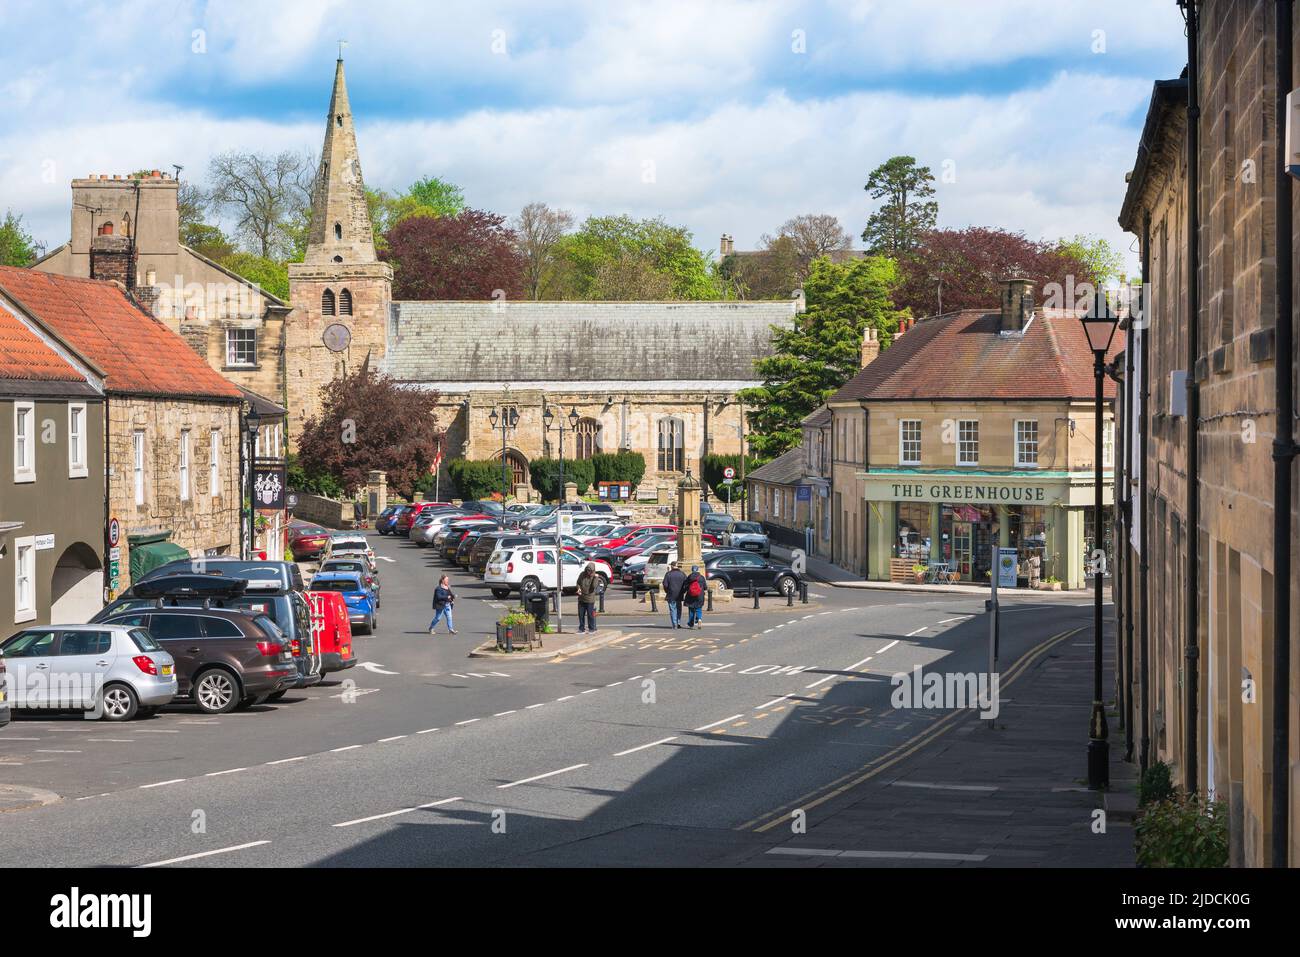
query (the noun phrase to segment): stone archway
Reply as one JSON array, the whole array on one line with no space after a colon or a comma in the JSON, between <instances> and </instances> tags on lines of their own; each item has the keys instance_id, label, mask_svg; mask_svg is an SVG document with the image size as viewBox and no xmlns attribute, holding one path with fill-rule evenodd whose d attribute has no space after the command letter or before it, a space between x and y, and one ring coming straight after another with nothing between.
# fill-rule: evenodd
<instances>
[{"instance_id":1,"label":"stone archway","mask_svg":"<svg viewBox=\"0 0 1300 957\"><path fill-rule=\"evenodd\" d=\"M528 460L518 449L508 448L505 454L505 460L510 473L511 488L520 485L527 485L529 481L529 471Z\"/></svg>"},{"instance_id":2,"label":"stone archway","mask_svg":"<svg viewBox=\"0 0 1300 957\"><path fill-rule=\"evenodd\" d=\"M96 551L83 542L77 542L65 549L55 566L51 581L51 622L58 624L75 624L87 622L103 605L102 567Z\"/></svg>"}]
</instances>

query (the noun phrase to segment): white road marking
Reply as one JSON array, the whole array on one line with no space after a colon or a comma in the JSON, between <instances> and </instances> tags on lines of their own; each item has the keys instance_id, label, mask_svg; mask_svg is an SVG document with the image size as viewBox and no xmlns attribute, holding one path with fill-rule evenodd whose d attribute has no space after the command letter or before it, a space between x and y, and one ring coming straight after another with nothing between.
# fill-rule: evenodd
<instances>
[{"instance_id":1,"label":"white road marking","mask_svg":"<svg viewBox=\"0 0 1300 957\"><path fill-rule=\"evenodd\" d=\"M362 688L360 689L350 689L335 694L329 695L329 697L342 699L347 698L353 698L366 695L382 690L378 688Z\"/></svg>"},{"instance_id":2,"label":"white road marking","mask_svg":"<svg viewBox=\"0 0 1300 957\"><path fill-rule=\"evenodd\" d=\"M594 693L602 689L596 688L591 689L585 690L580 694L586 695L584 694Z\"/></svg>"},{"instance_id":3,"label":"white road marking","mask_svg":"<svg viewBox=\"0 0 1300 957\"><path fill-rule=\"evenodd\" d=\"M923 626L917 629L905 636L906 637L912 637L921 633L927 630L931 626Z\"/></svg>"},{"instance_id":4,"label":"white road marking","mask_svg":"<svg viewBox=\"0 0 1300 957\"><path fill-rule=\"evenodd\" d=\"M139 789L149 789L183 782L187 779L182 778L178 779L172 779L145 785L141 785Z\"/></svg>"},{"instance_id":5,"label":"white road marking","mask_svg":"<svg viewBox=\"0 0 1300 957\"><path fill-rule=\"evenodd\" d=\"M173 729L143 729L136 732L136 733L163 734L180 734L179 730Z\"/></svg>"},{"instance_id":6,"label":"white road marking","mask_svg":"<svg viewBox=\"0 0 1300 957\"><path fill-rule=\"evenodd\" d=\"M650 673L655 674L668 670L667 667L658 668Z\"/></svg>"},{"instance_id":7,"label":"white road marking","mask_svg":"<svg viewBox=\"0 0 1300 957\"><path fill-rule=\"evenodd\" d=\"M545 703L539 703L527 706L526 705L526 710L538 708L544 706Z\"/></svg>"},{"instance_id":8,"label":"white road marking","mask_svg":"<svg viewBox=\"0 0 1300 957\"><path fill-rule=\"evenodd\" d=\"M588 766L588 764L578 764L529 778L497 786L498 789L506 789L544 779Z\"/></svg>"},{"instance_id":9,"label":"white road marking","mask_svg":"<svg viewBox=\"0 0 1300 957\"><path fill-rule=\"evenodd\" d=\"M203 858L237 851L270 843L270 840L261 840L230 847L192 854L138 866L141 868L151 868Z\"/></svg>"},{"instance_id":10,"label":"white road marking","mask_svg":"<svg viewBox=\"0 0 1300 957\"><path fill-rule=\"evenodd\" d=\"M958 791L993 792L999 789L995 786L965 785L920 782L892 781L889 786Z\"/></svg>"},{"instance_id":11,"label":"white road marking","mask_svg":"<svg viewBox=\"0 0 1300 957\"><path fill-rule=\"evenodd\" d=\"M764 853L796 856L877 859L963 861L978 862L986 860L988 855L974 854L961 854L926 852L854 850L842 850L792 847L778 847L770 849Z\"/></svg>"},{"instance_id":12,"label":"white road marking","mask_svg":"<svg viewBox=\"0 0 1300 957\"><path fill-rule=\"evenodd\" d=\"M806 686L806 688L812 688L838 677L844 677L844 675L832 674L824 677ZM863 659L849 666L844 670L850 672L873 659L874 655Z\"/></svg>"},{"instance_id":13,"label":"white road marking","mask_svg":"<svg viewBox=\"0 0 1300 957\"><path fill-rule=\"evenodd\" d=\"M517 709L514 709L494 714L495 717L499 717L504 716L515 713Z\"/></svg>"},{"instance_id":14,"label":"white road marking","mask_svg":"<svg viewBox=\"0 0 1300 957\"><path fill-rule=\"evenodd\" d=\"M620 680L620 681L611 682L604 687L614 687L622 684L624 682Z\"/></svg>"},{"instance_id":15,"label":"white road marking","mask_svg":"<svg viewBox=\"0 0 1300 957\"><path fill-rule=\"evenodd\" d=\"M383 739L379 739L377 743L386 743L398 740L404 739L408 735L402 734L400 735L391 736Z\"/></svg>"},{"instance_id":16,"label":"white road marking","mask_svg":"<svg viewBox=\"0 0 1300 957\"><path fill-rule=\"evenodd\" d=\"M653 742L625 750L614 754L615 757L623 756L663 744L677 739L677 736L671 736Z\"/></svg>"},{"instance_id":17,"label":"white road marking","mask_svg":"<svg viewBox=\"0 0 1300 957\"><path fill-rule=\"evenodd\" d=\"M375 556L382 560L391 563L395 563L396 560L386 556Z\"/></svg>"},{"instance_id":18,"label":"white road marking","mask_svg":"<svg viewBox=\"0 0 1300 957\"><path fill-rule=\"evenodd\" d=\"M268 765L277 765L305 760L307 756L299 756L267 762L265 763Z\"/></svg>"},{"instance_id":19,"label":"white road marking","mask_svg":"<svg viewBox=\"0 0 1300 957\"><path fill-rule=\"evenodd\" d=\"M86 742L107 743L133 743L134 739L95 738L86 738Z\"/></svg>"},{"instance_id":20,"label":"white road marking","mask_svg":"<svg viewBox=\"0 0 1300 957\"><path fill-rule=\"evenodd\" d=\"M83 753L83 751L79 750L51 749L34 749L36 753L74 754Z\"/></svg>"},{"instance_id":21,"label":"white road marking","mask_svg":"<svg viewBox=\"0 0 1300 957\"><path fill-rule=\"evenodd\" d=\"M384 669L380 664L373 662L359 662L359 667L363 668L373 673L388 675L397 675L401 673Z\"/></svg>"},{"instance_id":22,"label":"white road marking","mask_svg":"<svg viewBox=\"0 0 1300 957\"><path fill-rule=\"evenodd\" d=\"M898 644L900 640L896 639L878 650L876 654L881 654Z\"/></svg>"},{"instance_id":23,"label":"white road marking","mask_svg":"<svg viewBox=\"0 0 1300 957\"><path fill-rule=\"evenodd\" d=\"M737 714L694 729L696 731L704 731L743 717L743 714Z\"/></svg>"},{"instance_id":24,"label":"white road marking","mask_svg":"<svg viewBox=\"0 0 1300 957\"><path fill-rule=\"evenodd\" d=\"M942 620L936 624L944 624L958 621L962 621L974 617L973 615L962 615L964 616L959 616Z\"/></svg>"},{"instance_id":25,"label":"white road marking","mask_svg":"<svg viewBox=\"0 0 1300 957\"><path fill-rule=\"evenodd\" d=\"M426 734L435 732L439 730L439 728L435 727L433 728L425 729L417 732L417 734Z\"/></svg>"},{"instance_id":26,"label":"white road marking","mask_svg":"<svg viewBox=\"0 0 1300 957\"><path fill-rule=\"evenodd\" d=\"M467 675L456 673L451 673L451 676L464 679L468 677Z\"/></svg>"},{"instance_id":27,"label":"white road marking","mask_svg":"<svg viewBox=\"0 0 1300 957\"><path fill-rule=\"evenodd\" d=\"M338 823L331 826L340 828L400 815L414 811L436 807L463 800L461 797L453 797L412 807L404 808L359 819Z\"/></svg>"},{"instance_id":28,"label":"white road marking","mask_svg":"<svg viewBox=\"0 0 1300 957\"><path fill-rule=\"evenodd\" d=\"M209 777L218 776L245 771L248 768L240 767L216 772L207 773L205 776Z\"/></svg>"},{"instance_id":29,"label":"white road marking","mask_svg":"<svg viewBox=\"0 0 1300 957\"><path fill-rule=\"evenodd\" d=\"M476 722L480 720L478 717L473 719L467 719L462 721L456 722L456 725L459 726L467 725Z\"/></svg>"},{"instance_id":30,"label":"white road marking","mask_svg":"<svg viewBox=\"0 0 1300 957\"><path fill-rule=\"evenodd\" d=\"M337 753L360 748L362 745L353 745L332 749L331 748L331 753Z\"/></svg>"},{"instance_id":31,"label":"white road marking","mask_svg":"<svg viewBox=\"0 0 1300 957\"><path fill-rule=\"evenodd\" d=\"M15 737L6 735L4 741L39 741L43 739L37 737Z\"/></svg>"},{"instance_id":32,"label":"white road marking","mask_svg":"<svg viewBox=\"0 0 1300 957\"><path fill-rule=\"evenodd\" d=\"M777 697L766 703L758 706L755 710L762 710L772 706L790 697L788 694Z\"/></svg>"},{"instance_id":33,"label":"white road marking","mask_svg":"<svg viewBox=\"0 0 1300 957\"><path fill-rule=\"evenodd\" d=\"M572 695L567 696L563 696L555 700L559 702L570 700L576 696Z\"/></svg>"},{"instance_id":34,"label":"white road marking","mask_svg":"<svg viewBox=\"0 0 1300 957\"><path fill-rule=\"evenodd\" d=\"M503 677L510 677L509 674L497 672L494 671L487 673L494 676Z\"/></svg>"}]
</instances>

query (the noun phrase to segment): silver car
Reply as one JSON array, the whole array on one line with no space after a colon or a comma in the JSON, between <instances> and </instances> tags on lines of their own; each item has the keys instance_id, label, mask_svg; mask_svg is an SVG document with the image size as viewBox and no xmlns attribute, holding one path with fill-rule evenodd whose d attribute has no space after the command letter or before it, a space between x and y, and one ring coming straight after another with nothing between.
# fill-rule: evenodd
<instances>
[{"instance_id":1,"label":"silver car","mask_svg":"<svg viewBox=\"0 0 1300 957\"><path fill-rule=\"evenodd\" d=\"M84 710L110 721L125 721L139 714L151 714L177 696L178 684L174 659L143 628L103 624L82 625L49 625L23 629L0 644L7 668L8 699L13 708L21 710L66 709Z\"/></svg>"},{"instance_id":2,"label":"silver car","mask_svg":"<svg viewBox=\"0 0 1300 957\"><path fill-rule=\"evenodd\" d=\"M739 548L758 553L766 557L770 556L770 541L762 525L756 522L734 521L728 527L721 540L726 547Z\"/></svg>"},{"instance_id":3,"label":"silver car","mask_svg":"<svg viewBox=\"0 0 1300 957\"><path fill-rule=\"evenodd\" d=\"M427 517L423 515L419 517L408 535L409 539L418 546L423 547L432 545L437 534L444 530L450 522L464 518L464 514L458 512L449 514L432 514Z\"/></svg>"}]
</instances>

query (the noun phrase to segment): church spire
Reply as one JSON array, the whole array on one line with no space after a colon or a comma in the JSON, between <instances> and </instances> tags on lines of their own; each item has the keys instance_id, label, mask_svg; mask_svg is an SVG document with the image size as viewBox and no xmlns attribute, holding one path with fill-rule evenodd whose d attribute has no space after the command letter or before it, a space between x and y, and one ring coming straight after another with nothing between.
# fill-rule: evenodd
<instances>
[{"instance_id":1,"label":"church spire","mask_svg":"<svg viewBox=\"0 0 1300 957\"><path fill-rule=\"evenodd\" d=\"M340 263L349 264L372 263L377 261L370 218L366 202L353 122L346 85L343 59L337 60L335 77L317 177L313 193L311 218L305 262L311 264Z\"/></svg>"}]
</instances>

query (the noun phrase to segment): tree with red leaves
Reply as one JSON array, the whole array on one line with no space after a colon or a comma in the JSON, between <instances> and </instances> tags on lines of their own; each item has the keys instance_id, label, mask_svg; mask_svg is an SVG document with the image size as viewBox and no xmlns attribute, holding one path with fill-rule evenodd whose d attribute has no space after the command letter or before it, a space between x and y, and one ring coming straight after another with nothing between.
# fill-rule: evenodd
<instances>
[{"instance_id":1,"label":"tree with red leaves","mask_svg":"<svg viewBox=\"0 0 1300 957\"><path fill-rule=\"evenodd\" d=\"M299 440L298 463L307 474L334 476L349 491L365 486L370 470L386 470L388 487L410 499L422 477L430 473L440 433L434 413L438 393L400 385L387 376L365 367L354 373L333 380L323 388L321 413L306 422Z\"/></svg>"},{"instance_id":2,"label":"tree with red leaves","mask_svg":"<svg viewBox=\"0 0 1300 957\"><path fill-rule=\"evenodd\" d=\"M1029 240L1021 233L993 228L973 227L965 229L938 229L925 232L919 238L918 245L900 260L900 281L893 298L899 308L909 308L914 317L932 316L941 310L945 313L968 308L996 308L1000 301L1000 280L1016 274L1034 280L1040 300L1048 284L1066 285L1068 276L1074 276L1074 284L1102 282L1109 277L1093 275L1096 271L1067 244Z\"/></svg>"},{"instance_id":3,"label":"tree with red leaves","mask_svg":"<svg viewBox=\"0 0 1300 957\"><path fill-rule=\"evenodd\" d=\"M387 247L380 256L394 267L393 297L399 300L486 300L503 295L508 299L522 298L526 287L526 262L516 250L516 235L504 225L505 217L473 209L466 209L454 216L416 216L400 221L387 232Z\"/></svg>"}]
</instances>

